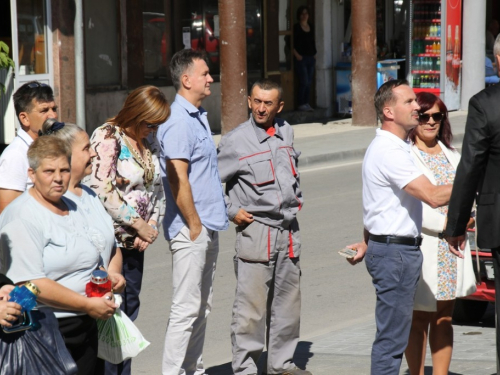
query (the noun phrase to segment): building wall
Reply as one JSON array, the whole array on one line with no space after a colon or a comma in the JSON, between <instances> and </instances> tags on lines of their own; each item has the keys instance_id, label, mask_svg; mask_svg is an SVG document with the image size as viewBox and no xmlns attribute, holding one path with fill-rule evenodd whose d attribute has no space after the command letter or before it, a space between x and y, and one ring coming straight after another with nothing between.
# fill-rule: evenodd
<instances>
[{"instance_id":1,"label":"building wall","mask_svg":"<svg viewBox=\"0 0 500 375\"><path fill-rule=\"evenodd\" d=\"M92 93L87 93L86 98L86 115L87 129L90 134L94 129L101 125L109 118L117 114L121 108L127 96L130 91L126 90L121 90L117 91ZM212 131L218 133L221 129L221 98L220 83L212 83L211 88L212 94L203 101L202 106L208 113L208 118L210 125ZM169 103L172 103L175 97L175 90L173 86L160 87L167 97Z\"/></svg>"},{"instance_id":2,"label":"building wall","mask_svg":"<svg viewBox=\"0 0 500 375\"><path fill-rule=\"evenodd\" d=\"M62 121L76 123L76 109L75 72L74 31L74 7L72 8L67 0L51 0L52 19L53 59L52 65L54 82L54 94L56 102L58 106L59 118Z\"/></svg>"}]
</instances>

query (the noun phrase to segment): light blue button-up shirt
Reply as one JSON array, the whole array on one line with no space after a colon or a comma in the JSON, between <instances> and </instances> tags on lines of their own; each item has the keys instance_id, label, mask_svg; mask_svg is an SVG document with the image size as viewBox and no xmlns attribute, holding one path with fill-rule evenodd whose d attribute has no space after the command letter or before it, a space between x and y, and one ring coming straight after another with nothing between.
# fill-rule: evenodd
<instances>
[{"instance_id":1,"label":"light blue button-up shirt","mask_svg":"<svg viewBox=\"0 0 500 375\"><path fill-rule=\"evenodd\" d=\"M175 201L167 179L166 160L179 159L184 159L189 161L188 175L195 206L202 223L206 228L217 231L228 229L228 222L222 187L217 165L217 155L207 118L207 112L202 108L197 108L183 97L177 94L171 108L171 115L165 124L159 127L157 137L161 147L160 165L166 200L166 209L163 226L166 239L170 240L175 237L186 223Z\"/></svg>"}]
</instances>

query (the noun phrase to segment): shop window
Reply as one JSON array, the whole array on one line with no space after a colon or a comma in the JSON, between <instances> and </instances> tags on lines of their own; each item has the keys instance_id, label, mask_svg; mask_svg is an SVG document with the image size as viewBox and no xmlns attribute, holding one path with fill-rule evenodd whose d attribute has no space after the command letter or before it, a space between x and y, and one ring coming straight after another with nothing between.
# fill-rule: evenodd
<instances>
[{"instance_id":1,"label":"shop window","mask_svg":"<svg viewBox=\"0 0 500 375\"><path fill-rule=\"evenodd\" d=\"M19 70L19 75L44 74L48 73L47 68L47 38L45 25L47 24L45 9L46 5L44 0L17 0L17 19Z\"/></svg>"},{"instance_id":2,"label":"shop window","mask_svg":"<svg viewBox=\"0 0 500 375\"><path fill-rule=\"evenodd\" d=\"M159 86L167 84L169 56L167 52L172 39L167 34L167 28L165 16L165 0L143 0L143 15L142 19L143 27L144 68L144 83L150 84L154 84Z\"/></svg>"},{"instance_id":3,"label":"shop window","mask_svg":"<svg viewBox=\"0 0 500 375\"><path fill-rule=\"evenodd\" d=\"M245 5L246 30L247 52L247 68L249 80L253 80L255 78L260 78L262 75L262 63L263 55L262 57L263 48L262 21L262 15L261 0L246 0Z\"/></svg>"},{"instance_id":4,"label":"shop window","mask_svg":"<svg viewBox=\"0 0 500 375\"><path fill-rule=\"evenodd\" d=\"M219 40L220 36L219 29L219 21L218 0L184 0L180 4L182 28L182 38L183 48L190 48L205 51L207 55L211 75L216 75L220 74L220 55Z\"/></svg>"},{"instance_id":5,"label":"shop window","mask_svg":"<svg viewBox=\"0 0 500 375\"><path fill-rule=\"evenodd\" d=\"M88 87L119 86L121 82L120 38L119 37L119 3L115 0L84 0L84 18L85 48L86 80ZM133 58L133 52L130 57Z\"/></svg>"}]
</instances>

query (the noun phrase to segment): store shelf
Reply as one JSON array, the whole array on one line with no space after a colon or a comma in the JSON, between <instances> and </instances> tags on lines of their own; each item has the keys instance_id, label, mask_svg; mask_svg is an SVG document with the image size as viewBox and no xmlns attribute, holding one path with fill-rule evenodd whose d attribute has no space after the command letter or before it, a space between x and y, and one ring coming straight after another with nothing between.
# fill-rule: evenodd
<instances>
[{"instance_id":1,"label":"store shelf","mask_svg":"<svg viewBox=\"0 0 500 375\"><path fill-rule=\"evenodd\" d=\"M421 54L412 54L412 56L419 57L437 57L435 58L442 56L438 53L425 53Z\"/></svg>"},{"instance_id":2,"label":"store shelf","mask_svg":"<svg viewBox=\"0 0 500 375\"><path fill-rule=\"evenodd\" d=\"M429 92L434 94L438 96L440 93L440 88L417 88L413 87L413 91L416 93L423 92Z\"/></svg>"},{"instance_id":3,"label":"store shelf","mask_svg":"<svg viewBox=\"0 0 500 375\"><path fill-rule=\"evenodd\" d=\"M434 70L412 70L411 73L414 74L418 74L439 75L440 73L440 71Z\"/></svg>"},{"instance_id":4,"label":"store shelf","mask_svg":"<svg viewBox=\"0 0 500 375\"><path fill-rule=\"evenodd\" d=\"M441 22L441 20L439 19L414 19L413 22L416 23L431 23L440 24Z\"/></svg>"}]
</instances>

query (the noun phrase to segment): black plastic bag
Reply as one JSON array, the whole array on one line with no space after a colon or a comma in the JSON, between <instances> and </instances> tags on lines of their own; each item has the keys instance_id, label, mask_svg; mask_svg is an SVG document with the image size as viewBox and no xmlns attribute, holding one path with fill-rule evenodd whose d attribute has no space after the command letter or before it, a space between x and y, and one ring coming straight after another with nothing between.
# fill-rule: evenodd
<instances>
[{"instance_id":1,"label":"black plastic bag","mask_svg":"<svg viewBox=\"0 0 500 375\"><path fill-rule=\"evenodd\" d=\"M37 310L33 310L31 314L35 327L29 330L13 333L5 333L0 328L0 375L29 375L36 374L59 375L69 375L78 373L77 366L71 355L67 349L59 329L59 325L57 319L52 311L46 308Z\"/></svg>"}]
</instances>

